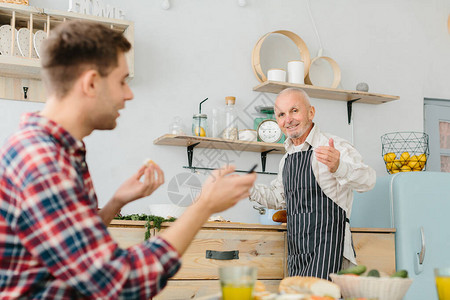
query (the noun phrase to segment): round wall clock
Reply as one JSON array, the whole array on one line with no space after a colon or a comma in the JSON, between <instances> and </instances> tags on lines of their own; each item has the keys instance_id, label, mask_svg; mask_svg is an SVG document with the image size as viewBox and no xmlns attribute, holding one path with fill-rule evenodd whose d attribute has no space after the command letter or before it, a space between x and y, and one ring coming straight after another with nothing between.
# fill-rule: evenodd
<instances>
[{"instance_id":1,"label":"round wall clock","mask_svg":"<svg viewBox=\"0 0 450 300\"><path fill-rule=\"evenodd\" d=\"M271 119L267 119L263 121L258 125L257 130L258 139L262 141L262 142L271 143L276 143L282 139L283 135L283 134L276 121L276 120Z\"/></svg>"}]
</instances>

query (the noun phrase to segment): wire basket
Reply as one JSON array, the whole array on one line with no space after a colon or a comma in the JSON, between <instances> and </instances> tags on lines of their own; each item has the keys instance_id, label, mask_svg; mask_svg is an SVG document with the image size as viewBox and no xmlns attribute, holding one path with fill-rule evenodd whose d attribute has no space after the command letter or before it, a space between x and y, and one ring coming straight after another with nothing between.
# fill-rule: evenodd
<instances>
[{"instance_id":1,"label":"wire basket","mask_svg":"<svg viewBox=\"0 0 450 300\"><path fill-rule=\"evenodd\" d=\"M29 0L0 0L0 3L9 3L16 4L25 5L29 5Z\"/></svg>"},{"instance_id":2,"label":"wire basket","mask_svg":"<svg viewBox=\"0 0 450 300\"><path fill-rule=\"evenodd\" d=\"M381 136L382 148L382 156L385 163L386 169L389 174L394 174L399 172L420 171L426 170L426 165L429 155L429 138L427 134L422 132L394 132L392 133L388 133Z\"/></svg>"}]
</instances>

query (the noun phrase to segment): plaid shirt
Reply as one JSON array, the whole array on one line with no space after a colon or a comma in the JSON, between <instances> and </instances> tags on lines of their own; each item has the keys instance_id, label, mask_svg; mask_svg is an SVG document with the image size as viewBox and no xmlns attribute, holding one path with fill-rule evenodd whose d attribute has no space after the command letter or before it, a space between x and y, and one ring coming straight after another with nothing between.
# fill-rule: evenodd
<instances>
[{"instance_id":1,"label":"plaid shirt","mask_svg":"<svg viewBox=\"0 0 450 300\"><path fill-rule=\"evenodd\" d=\"M114 242L97 212L97 200L85 159L85 147L83 142L77 140L59 125L52 121L33 113L24 115L20 130L10 138L0 152L0 299L148 299L156 294L165 286L168 279L176 273L180 266L180 257L173 247L162 239L157 237L127 249L122 249Z\"/></svg>"}]
</instances>

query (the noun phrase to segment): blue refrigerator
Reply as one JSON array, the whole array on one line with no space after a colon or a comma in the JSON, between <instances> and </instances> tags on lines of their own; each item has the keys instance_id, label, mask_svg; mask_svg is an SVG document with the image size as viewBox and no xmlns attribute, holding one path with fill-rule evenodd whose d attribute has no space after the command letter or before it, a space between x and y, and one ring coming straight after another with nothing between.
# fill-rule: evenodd
<instances>
[{"instance_id":1,"label":"blue refrigerator","mask_svg":"<svg viewBox=\"0 0 450 300\"><path fill-rule=\"evenodd\" d=\"M395 240L396 252L396 270L406 269L413 282L406 295L404 300L429 300L438 299L435 285L433 269L437 267L450 267L450 173L424 172L407 172L377 178L375 189L361 194L356 192L350 222L352 227L396 228Z\"/></svg>"}]
</instances>

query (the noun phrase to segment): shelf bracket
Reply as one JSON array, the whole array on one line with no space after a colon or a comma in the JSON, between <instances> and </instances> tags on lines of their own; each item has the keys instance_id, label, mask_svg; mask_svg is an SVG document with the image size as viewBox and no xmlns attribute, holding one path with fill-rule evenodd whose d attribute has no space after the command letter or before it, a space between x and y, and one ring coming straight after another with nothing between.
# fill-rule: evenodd
<instances>
[{"instance_id":1,"label":"shelf bracket","mask_svg":"<svg viewBox=\"0 0 450 300\"><path fill-rule=\"evenodd\" d=\"M191 145L187 146L188 166L184 166L183 168L190 169L194 171L199 170L216 170L213 168L201 167L197 167L192 165L194 148L201 143L199 142ZM274 151L276 151L276 149L272 149L261 153L262 172L257 172L255 173L262 174L273 175L277 175L277 173L267 172L265 170L267 153ZM247 174L248 170L235 170L235 172L243 172Z\"/></svg>"},{"instance_id":2,"label":"shelf bracket","mask_svg":"<svg viewBox=\"0 0 450 300\"><path fill-rule=\"evenodd\" d=\"M269 152L274 151L277 149L272 149L267 151L261 152L261 160L262 168L262 172L265 172L266 163L267 153L271 153Z\"/></svg>"},{"instance_id":3,"label":"shelf bracket","mask_svg":"<svg viewBox=\"0 0 450 300\"><path fill-rule=\"evenodd\" d=\"M192 167L193 153L194 148L199 144L201 143L199 142L188 146L187 149L188 163L189 167Z\"/></svg>"},{"instance_id":4,"label":"shelf bracket","mask_svg":"<svg viewBox=\"0 0 450 300\"><path fill-rule=\"evenodd\" d=\"M352 108L352 104L357 101L361 99L362 98L358 98L351 100L347 101L347 108L348 122L349 126L351 124Z\"/></svg>"},{"instance_id":5,"label":"shelf bracket","mask_svg":"<svg viewBox=\"0 0 450 300\"><path fill-rule=\"evenodd\" d=\"M202 167L190 166L192 167L187 166L183 166L183 168L193 170L194 172L198 170L204 170L211 171L218 170L214 168ZM277 175L278 173L269 172L261 171L263 172L257 171L254 172L258 174L273 175ZM235 170L235 172L248 173L248 170Z\"/></svg>"}]
</instances>

